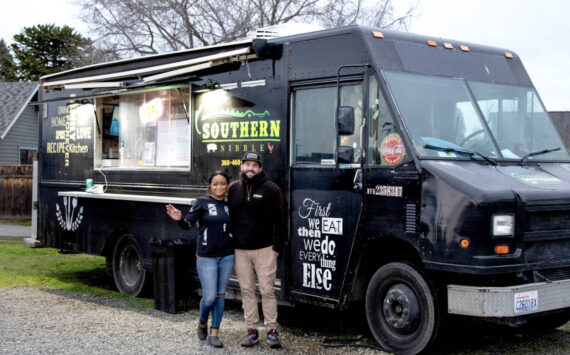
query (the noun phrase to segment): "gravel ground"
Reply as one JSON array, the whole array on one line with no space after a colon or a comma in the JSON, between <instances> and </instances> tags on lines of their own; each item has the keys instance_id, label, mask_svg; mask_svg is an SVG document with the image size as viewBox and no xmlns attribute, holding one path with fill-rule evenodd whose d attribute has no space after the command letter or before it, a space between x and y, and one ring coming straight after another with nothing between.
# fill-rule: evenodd
<instances>
[{"instance_id":1,"label":"gravel ground","mask_svg":"<svg viewBox=\"0 0 570 355\"><path fill-rule=\"evenodd\" d=\"M24 288L0 289L0 354L193 354L216 353L253 353L257 354L276 353L263 341L252 349L240 348L239 343L244 335L243 320L240 310L234 307L226 312L220 331L220 338L224 343L224 349L214 349L205 342L199 341L195 334L198 313L196 309L181 314L169 314L154 310L141 310L132 308L127 301L85 294ZM280 337L284 346L278 353L345 354L382 354L380 352L364 348L326 348L321 345L322 336L302 334L297 335L290 331L280 330ZM265 335L265 330L261 329L260 335Z\"/></svg>"},{"instance_id":2,"label":"gravel ground","mask_svg":"<svg viewBox=\"0 0 570 355\"><path fill-rule=\"evenodd\" d=\"M219 353L266 354L387 354L372 348L359 346L374 344L367 334L365 322L354 310L346 314L300 305L293 308L280 308L280 335L284 348L280 350L271 350L263 340L252 349L241 348L239 344L244 334L243 317L237 301L228 301L219 337L224 343L224 349L215 349L197 339L194 331L197 325L198 309L194 306L186 313L168 314L160 311L134 308L129 301L86 294L18 287L9 289L0 289L0 354L215 354ZM524 333L490 324L463 319L452 323L451 331L431 353L448 355L529 354L570 354L570 322L560 328L539 334ZM345 342L354 337L360 339L355 346L325 347L322 342L325 337L342 337ZM261 328L260 336L266 332ZM197 304L197 298L191 302Z\"/></svg>"}]
</instances>

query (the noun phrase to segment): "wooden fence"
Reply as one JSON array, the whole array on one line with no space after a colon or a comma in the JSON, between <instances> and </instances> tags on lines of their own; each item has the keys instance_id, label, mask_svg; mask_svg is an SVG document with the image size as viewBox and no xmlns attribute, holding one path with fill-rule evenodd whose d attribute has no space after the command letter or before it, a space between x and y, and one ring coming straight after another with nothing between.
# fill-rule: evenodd
<instances>
[{"instance_id":1,"label":"wooden fence","mask_svg":"<svg viewBox=\"0 0 570 355\"><path fill-rule=\"evenodd\" d=\"M0 166L0 219L27 219L31 218L32 200L32 166Z\"/></svg>"}]
</instances>

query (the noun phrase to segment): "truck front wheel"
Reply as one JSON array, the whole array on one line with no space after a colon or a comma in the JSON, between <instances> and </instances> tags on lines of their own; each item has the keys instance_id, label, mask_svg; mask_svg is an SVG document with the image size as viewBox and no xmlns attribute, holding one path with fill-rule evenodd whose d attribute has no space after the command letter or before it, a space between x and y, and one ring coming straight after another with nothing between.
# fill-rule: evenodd
<instances>
[{"instance_id":1,"label":"truck front wheel","mask_svg":"<svg viewBox=\"0 0 570 355\"><path fill-rule=\"evenodd\" d=\"M400 262L393 262L383 266L376 271L369 283L366 295L366 313L369 326L372 333L376 340L385 350L399 354L416 354L426 349L435 340L439 326L439 306L434 289L429 281L412 265Z\"/></svg>"},{"instance_id":2,"label":"truck front wheel","mask_svg":"<svg viewBox=\"0 0 570 355\"><path fill-rule=\"evenodd\" d=\"M130 296L138 296L141 292L145 283L146 273L142 265L142 255L137 243L131 235L122 235L119 239L115 246L113 254L113 261L112 266L115 283L118 289L122 294Z\"/></svg>"}]
</instances>

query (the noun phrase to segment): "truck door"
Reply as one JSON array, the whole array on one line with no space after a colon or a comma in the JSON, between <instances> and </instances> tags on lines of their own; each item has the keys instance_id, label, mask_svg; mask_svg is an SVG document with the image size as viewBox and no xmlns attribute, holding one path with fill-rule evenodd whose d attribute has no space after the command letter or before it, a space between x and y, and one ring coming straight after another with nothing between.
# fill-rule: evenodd
<instances>
[{"instance_id":1,"label":"truck door","mask_svg":"<svg viewBox=\"0 0 570 355\"><path fill-rule=\"evenodd\" d=\"M354 178L360 168L362 153L360 134L363 121L364 87L363 80L342 83L341 89L341 105L354 107L355 125L354 134L340 137L341 145L354 147L354 156L351 163L336 165L335 156L337 137L335 114L337 103L337 87L332 85L292 87L291 94L292 132L291 137L291 221L292 225L290 243L292 255L290 286L291 292L306 297L317 296L333 303L337 303L345 278L345 271L353 243L362 203L362 192L354 189Z\"/></svg>"}]
</instances>

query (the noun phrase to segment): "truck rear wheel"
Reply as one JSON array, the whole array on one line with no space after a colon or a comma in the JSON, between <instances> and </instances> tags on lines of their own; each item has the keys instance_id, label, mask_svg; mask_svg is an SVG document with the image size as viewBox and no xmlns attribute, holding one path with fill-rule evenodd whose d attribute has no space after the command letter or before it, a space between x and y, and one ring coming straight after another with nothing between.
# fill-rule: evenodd
<instances>
[{"instance_id":1,"label":"truck rear wheel","mask_svg":"<svg viewBox=\"0 0 570 355\"><path fill-rule=\"evenodd\" d=\"M134 238L130 235L122 235L119 239L115 246L113 254L113 275L117 288L122 294L130 296L138 296L141 292L145 284L146 273L142 265L142 255L139 247Z\"/></svg>"},{"instance_id":2,"label":"truck rear wheel","mask_svg":"<svg viewBox=\"0 0 570 355\"><path fill-rule=\"evenodd\" d=\"M434 289L429 282L416 268L409 264L400 262L393 262L383 266L376 271L369 283L366 295L366 315L370 329L376 340L385 350L399 354L416 354L426 349L435 339L438 331L440 318L439 311L439 306Z\"/></svg>"}]
</instances>

